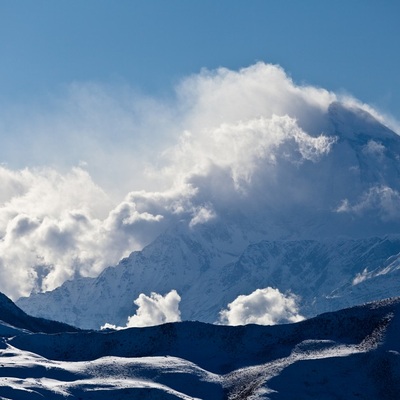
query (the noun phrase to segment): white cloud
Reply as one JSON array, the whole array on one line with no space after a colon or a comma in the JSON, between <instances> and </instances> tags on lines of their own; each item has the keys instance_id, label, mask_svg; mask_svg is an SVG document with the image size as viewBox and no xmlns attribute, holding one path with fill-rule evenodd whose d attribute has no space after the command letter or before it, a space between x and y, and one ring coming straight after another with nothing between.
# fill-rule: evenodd
<instances>
[{"instance_id":1,"label":"white cloud","mask_svg":"<svg viewBox=\"0 0 400 400\"><path fill-rule=\"evenodd\" d=\"M374 186L362 194L359 201L351 204L348 199L344 199L336 210L338 213L350 213L356 215L364 215L371 212L377 214L380 219L384 221L400 220L400 192L387 186Z\"/></svg>"},{"instance_id":2,"label":"white cloud","mask_svg":"<svg viewBox=\"0 0 400 400\"><path fill-rule=\"evenodd\" d=\"M28 294L33 290L51 290L76 275L95 276L106 267L115 263L124 255L131 251L142 247L145 242L141 242L152 226L162 220L161 216L137 211L134 203L129 198L114 208L109 198L92 180L86 171L76 168L65 174L58 173L52 169L45 169L14 171L0 167L0 180L6 182L0 206L0 290L15 298ZM132 231L140 231L144 224L143 234L131 235Z\"/></svg>"},{"instance_id":3,"label":"white cloud","mask_svg":"<svg viewBox=\"0 0 400 400\"><path fill-rule=\"evenodd\" d=\"M167 100L146 98L125 87L114 88L93 84L72 84L63 99L47 99L46 105L35 109L5 110L0 111L0 130L9 133L0 151L1 158L14 157L17 165L54 165L42 168L24 168L0 167L0 289L13 298L28 294L33 290L50 290L77 275L94 276L132 251L140 249L168 227L183 219L193 230L203 224L230 216L245 218L249 225L257 223L273 235L273 220L283 217L287 220L304 214L306 209L330 212L344 198L350 198L339 211L357 210L353 198L336 191L321 190L333 168L341 169L328 158L338 144L335 137L330 136L326 113L331 102L339 99L335 94L319 88L296 85L279 66L258 63L238 71L223 69L203 72L185 79L176 89L176 96ZM380 190L375 197L387 216L396 215L397 199L394 188L392 193ZM378 153L381 148L373 142L367 149ZM347 177L349 167L357 164L353 158L342 174Z\"/></svg>"},{"instance_id":4,"label":"white cloud","mask_svg":"<svg viewBox=\"0 0 400 400\"><path fill-rule=\"evenodd\" d=\"M364 146L363 151L366 155L371 155L375 156L379 158L382 157L385 151L385 146L378 142L373 140L369 140L367 144Z\"/></svg>"},{"instance_id":5,"label":"white cloud","mask_svg":"<svg viewBox=\"0 0 400 400\"><path fill-rule=\"evenodd\" d=\"M200 207L196 210L194 215L192 219L190 220L189 224L190 228L198 224L203 224L215 218L217 216L216 215L212 208L208 206L203 206L205 207Z\"/></svg>"},{"instance_id":6,"label":"white cloud","mask_svg":"<svg viewBox=\"0 0 400 400\"><path fill-rule=\"evenodd\" d=\"M288 115L298 120L303 128L309 127L309 122L313 121L313 128L323 112L327 110L330 103L336 99L335 95L325 90L309 86L296 86L279 66L258 63L252 66L237 71L233 71L223 68L213 71L204 70L201 74L195 75L183 81L178 90L179 102L185 105L185 127L190 131L202 131L220 126L225 123L235 124L241 121L253 120L259 117L270 118L274 115L281 116Z\"/></svg>"},{"instance_id":7,"label":"white cloud","mask_svg":"<svg viewBox=\"0 0 400 400\"><path fill-rule=\"evenodd\" d=\"M357 273L355 277L352 282L352 286L357 285L364 281L369 277L371 276L371 273L369 273L367 268L365 268L361 273Z\"/></svg>"},{"instance_id":8,"label":"white cloud","mask_svg":"<svg viewBox=\"0 0 400 400\"><path fill-rule=\"evenodd\" d=\"M142 293L134 302L138 307L135 315L129 317L125 327L119 327L107 323L100 329L105 329L109 328L114 329L121 329L133 327L141 327L158 325L170 322L177 322L181 320L180 315L179 305L181 298L176 290L172 290L164 296L153 292L148 296Z\"/></svg>"},{"instance_id":9,"label":"white cloud","mask_svg":"<svg viewBox=\"0 0 400 400\"><path fill-rule=\"evenodd\" d=\"M298 303L298 298L294 295L290 293L286 294L281 293L278 289L268 287L263 289L258 289L248 295L240 295L232 302L228 304L227 309L221 311L219 323L229 325L244 325L248 324L271 325L301 321L305 318L299 314Z\"/></svg>"},{"instance_id":10,"label":"white cloud","mask_svg":"<svg viewBox=\"0 0 400 400\"><path fill-rule=\"evenodd\" d=\"M316 162L322 155L329 153L331 146L335 142L335 138L324 136L313 137L303 131L292 117L284 116L274 116L270 118L260 117L244 121L239 121L233 124L225 123L215 128L194 134L186 132L180 139L179 144L166 152L171 161L165 173L187 180L191 176L204 175L209 173L210 168L216 166L223 169L227 169L234 182L236 187L240 187L242 183L250 182L253 175L257 170L275 166L277 157L284 155L294 163L300 163L307 160Z\"/></svg>"}]
</instances>

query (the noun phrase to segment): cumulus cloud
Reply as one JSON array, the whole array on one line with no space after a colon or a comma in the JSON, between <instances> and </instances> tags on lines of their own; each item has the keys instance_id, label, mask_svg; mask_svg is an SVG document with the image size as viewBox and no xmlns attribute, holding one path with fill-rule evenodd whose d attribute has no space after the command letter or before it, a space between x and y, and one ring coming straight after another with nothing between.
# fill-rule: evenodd
<instances>
[{"instance_id":1,"label":"cumulus cloud","mask_svg":"<svg viewBox=\"0 0 400 400\"><path fill-rule=\"evenodd\" d=\"M28 294L33 290L44 291L53 289L74 276L95 276L107 266L115 263L128 252L143 246L139 237L131 234L131 230L139 230L144 224L147 228L158 223L163 217L145 212L138 212L133 201L128 199L112 209L112 203L104 191L94 183L87 172L77 167L64 175L51 169L29 169L13 171L0 166L0 181L7 183L1 197L0 209L0 290L15 298Z\"/></svg>"},{"instance_id":2,"label":"cumulus cloud","mask_svg":"<svg viewBox=\"0 0 400 400\"><path fill-rule=\"evenodd\" d=\"M271 325L295 322L301 321L305 318L299 314L298 299L294 294L283 294L277 289L268 287L263 289L258 289L248 295L240 295L232 302L228 304L227 309L221 310L220 315L219 323L229 325L244 325L248 324Z\"/></svg>"},{"instance_id":3,"label":"cumulus cloud","mask_svg":"<svg viewBox=\"0 0 400 400\"><path fill-rule=\"evenodd\" d=\"M152 292L149 297L142 293L134 302L138 307L135 315L129 317L125 327L120 327L106 323L101 329L105 329L109 328L114 329L121 329L133 327L141 327L158 325L170 322L177 322L181 320L180 315L179 305L181 298L176 290L172 290L164 296L154 292Z\"/></svg>"},{"instance_id":4,"label":"cumulus cloud","mask_svg":"<svg viewBox=\"0 0 400 400\"><path fill-rule=\"evenodd\" d=\"M213 129L193 134L187 132L181 137L178 145L168 150L168 155L172 162L166 172L178 176L184 171L186 172L182 178L187 180L189 176L206 175L212 167L218 167L227 170L237 188L242 185L250 182L255 171L265 168L276 166L277 157L284 156L294 164L306 161L317 161L319 157L329 152L335 138L324 136L312 137L301 129L293 118L286 116L274 116L270 118L260 117L244 121L239 121L234 124L225 123Z\"/></svg>"},{"instance_id":5,"label":"cumulus cloud","mask_svg":"<svg viewBox=\"0 0 400 400\"><path fill-rule=\"evenodd\" d=\"M0 195L0 289L15 299L32 291L50 290L76 276L94 276L134 250L141 249L165 229L183 220L190 229L224 218L240 218L247 221L248 225L257 224L274 237L273 220L287 221L306 214L305 208L331 213L336 206L337 211L355 211L372 203L385 209L387 217L394 216L398 193L393 189L372 191L358 208L353 197L342 195L352 185L344 184L342 190L334 179L330 190L321 190L320 184L327 181L326 173L343 167L328 157L340 143L331 132L327 115L331 103L338 100L338 96L321 88L295 84L280 66L259 63L237 71L231 71L223 68L194 75L184 79L176 89L175 96L167 100L146 98L126 87L112 88L94 84L72 84L63 98L47 99L46 107L11 112L0 111L0 130L9 133L0 151L2 159L13 156L18 166L25 161L29 168L18 168L3 165L0 169L2 188ZM385 152L379 141L371 141L364 148L364 154L372 152L376 158L383 157ZM350 159L348 167L354 166L357 160ZM38 168L41 163L54 166ZM349 198L339 207L340 200Z\"/></svg>"},{"instance_id":6,"label":"cumulus cloud","mask_svg":"<svg viewBox=\"0 0 400 400\"><path fill-rule=\"evenodd\" d=\"M190 131L202 131L219 126L227 122L233 123L255 119L261 116L269 118L275 115L280 116L288 115L299 121L300 125L303 129L309 129L314 133L320 133L318 123L322 114L336 98L334 94L322 89L309 86L296 86L280 66L258 63L252 66L237 71L233 71L223 68L213 71L204 70L201 74L195 75L184 80L178 89L179 100L186 106L185 127Z\"/></svg>"}]
</instances>

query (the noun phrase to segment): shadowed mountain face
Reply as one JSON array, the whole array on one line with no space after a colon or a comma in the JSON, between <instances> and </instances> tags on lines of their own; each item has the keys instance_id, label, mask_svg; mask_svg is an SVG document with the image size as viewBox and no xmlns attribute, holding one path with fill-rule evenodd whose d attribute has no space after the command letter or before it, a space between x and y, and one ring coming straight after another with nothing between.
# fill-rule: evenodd
<instances>
[{"instance_id":1,"label":"shadowed mountain face","mask_svg":"<svg viewBox=\"0 0 400 400\"><path fill-rule=\"evenodd\" d=\"M69 332L76 332L78 329L67 324L54 321L49 321L45 319L33 317L28 315L18 307L6 296L2 293L0 293L0 323L2 322L13 327L23 330L34 332L52 333Z\"/></svg>"},{"instance_id":2,"label":"shadowed mountain face","mask_svg":"<svg viewBox=\"0 0 400 400\"><path fill-rule=\"evenodd\" d=\"M4 347L0 352L0 396L16 399L35 399L43 396L47 399L75 398L96 399L115 398L182 399L291 399L296 392L296 398L309 399L334 398L359 399L396 399L400 388L400 343L398 337L400 326L400 299L391 299L322 315L296 324L269 326L248 325L235 327L212 325L195 322L183 322L145 328L133 328L120 331L107 331L48 334L29 334L21 331L16 337L3 339Z\"/></svg>"}]
</instances>

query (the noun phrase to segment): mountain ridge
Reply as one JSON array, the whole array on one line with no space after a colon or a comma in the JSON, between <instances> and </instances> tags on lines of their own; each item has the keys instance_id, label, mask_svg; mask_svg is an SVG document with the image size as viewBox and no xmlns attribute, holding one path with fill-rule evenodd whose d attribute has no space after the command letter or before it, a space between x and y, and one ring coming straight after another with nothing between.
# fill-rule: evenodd
<instances>
[{"instance_id":1,"label":"mountain ridge","mask_svg":"<svg viewBox=\"0 0 400 400\"><path fill-rule=\"evenodd\" d=\"M68 331L76 332L80 330L65 323L54 321L49 321L43 318L32 317L16 306L14 302L5 295L0 292L0 321L16 328L32 332L57 333Z\"/></svg>"},{"instance_id":2,"label":"mountain ridge","mask_svg":"<svg viewBox=\"0 0 400 400\"><path fill-rule=\"evenodd\" d=\"M116 267L107 268L98 278L87 278L69 282L53 292L19 300L16 304L23 305L29 312L41 311L35 299L43 299L46 306L41 316L51 318L53 303L55 313L69 317L68 322L86 328L97 329L106 322L124 326L129 315L133 315L135 311L133 300L141 293L149 293L153 291L163 294L174 288L182 296L181 309L183 319L193 319L212 323L217 321L219 311L240 294L248 294L255 288L271 286L277 288L282 292L291 291L302 296L300 304L300 312L309 317L324 311L339 309L352 304L345 296L328 298L331 294L350 283L347 291L354 291L358 285L352 285L353 280L366 269L377 270L374 276L362 283L365 287L363 293L358 296L357 303L374 300L374 293L380 290L382 298L399 293L400 282L392 279L400 270L388 271L380 276L383 281L379 287L371 289L371 282L377 278L376 274L387 267L388 258L400 256L400 237L375 238L347 241L342 239L335 242L322 242L313 240L301 241L263 241L249 245L233 262L210 267L209 263L194 262L203 256L202 247L196 242L194 254L187 253L188 247L171 249L162 246L163 251L167 251L168 258L164 258L164 253L152 249L152 245L143 252L135 252ZM186 254L186 258L190 260L190 273L171 273L176 261L176 254ZM65 299L66 307L60 312L58 308L60 299ZM184 243L179 241L173 236L173 243ZM157 265L157 277L149 273L154 272ZM207 292L214 295L204 297ZM313 306L316 299L320 302ZM136 293L131 289L136 286ZM179 255L178 260L183 258Z\"/></svg>"},{"instance_id":3,"label":"mountain ridge","mask_svg":"<svg viewBox=\"0 0 400 400\"><path fill-rule=\"evenodd\" d=\"M60 400L64 398L101 400L110 398L127 399L135 398L200 400L268 399L290 400L295 392L297 398L308 399L320 398L373 399L395 400L400 392L400 344L398 337L400 326L400 298L396 297L323 314L305 321L289 324L270 326L253 325L233 326L212 325L193 321L178 322L143 328L132 328L116 331L96 331L62 332L54 334L20 332L14 337L4 337L0 353L0 397L31 400L43 397L50 400Z\"/></svg>"}]
</instances>

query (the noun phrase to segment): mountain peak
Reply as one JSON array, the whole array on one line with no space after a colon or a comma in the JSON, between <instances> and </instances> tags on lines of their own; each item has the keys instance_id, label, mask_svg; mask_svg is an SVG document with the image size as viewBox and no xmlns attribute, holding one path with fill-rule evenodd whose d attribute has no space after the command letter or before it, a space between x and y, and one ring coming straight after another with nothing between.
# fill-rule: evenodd
<instances>
[{"instance_id":1,"label":"mountain peak","mask_svg":"<svg viewBox=\"0 0 400 400\"><path fill-rule=\"evenodd\" d=\"M341 138L363 141L366 143L370 140L378 140L382 141L393 140L400 140L399 136L381 122L369 112L359 107L342 103L343 102L335 101L330 104L328 108L328 117L334 128L334 134L338 135Z\"/></svg>"}]
</instances>

